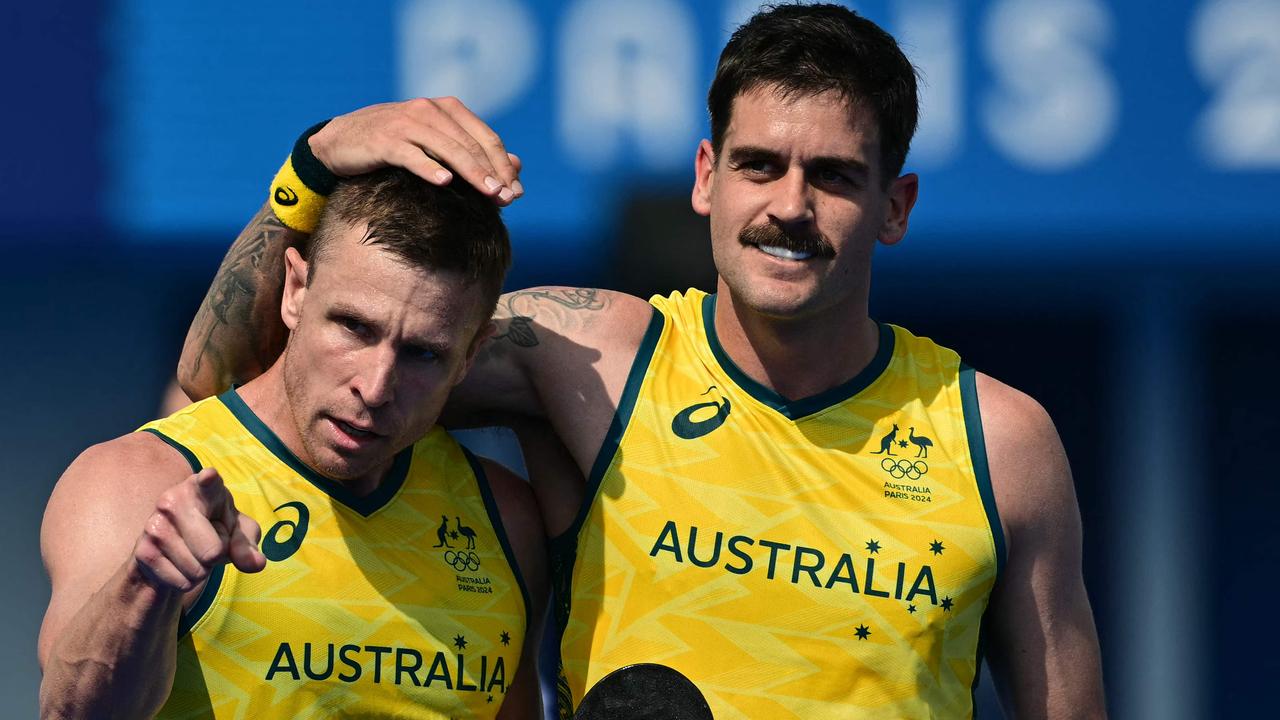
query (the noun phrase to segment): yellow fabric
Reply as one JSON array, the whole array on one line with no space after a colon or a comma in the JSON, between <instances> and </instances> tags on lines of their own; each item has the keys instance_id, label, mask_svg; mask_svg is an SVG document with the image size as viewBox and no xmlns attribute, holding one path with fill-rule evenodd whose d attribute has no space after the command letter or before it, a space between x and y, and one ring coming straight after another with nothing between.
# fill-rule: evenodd
<instances>
[{"instance_id":1,"label":"yellow fabric","mask_svg":"<svg viewBox=\"0 0 1280 720\"><path fill-rule=\"evenodd\" d=\"M297 458L269 449L272 438L237 397L222 396L197 403L168 418L144 425L190 450L203 467L217 467L241 510L263 526L263 550L270 560L263 572L243 575L227 564L220 582L205 591L217 594L203 614L199 602L187 613L199 615L190 631L179 636L176 679L160 718L289 718L337 716L371 718L494 718L517 669L526 628L525 599L509 560L501 525L462 449L438 427L415 445L403 485L380 506L358 512L290 467Z\"/></svg>"},{"instance_id":2,"label":"yellow fabric","mask_svg":"<svg viewBox=\"0 0 1280 720\"><path fill-rule=\"evenodd\" d=\"M327 201L327 197L316 192L307 186L297 175L291 157L288 157L272 182L270 193L271 208L279 220L288 227L297 231L309 234L314 232Z\"/></svg>"},{"instance_id":3,"label":"yellow fabric","mask_svg":"<svg viewBox=\"0 0 1280 720\"><path fill-rule=\"evenodd\" d=\"M705 293L694 291L650 300L665 321L650 358L643 351L627 391L639 391L628 419L624 394L619 445L612 455L608 440L597 467L601 480L566 559L561 555L556 570L569 573L572 591L562 638L563 687L574 703L609 671L636 662L666 663L687 675L705 694L717 720L802 718L950 718L971 716L980 622L996 577L998 541L979 490L986 474L974 472L959 384L960 358L953 352L893 326L882 326L882 337L893 337L879 376L858 379L789 419L802 403L776 408L736 369L716 357L703 322Z\"/></svg>"}]
</instances>

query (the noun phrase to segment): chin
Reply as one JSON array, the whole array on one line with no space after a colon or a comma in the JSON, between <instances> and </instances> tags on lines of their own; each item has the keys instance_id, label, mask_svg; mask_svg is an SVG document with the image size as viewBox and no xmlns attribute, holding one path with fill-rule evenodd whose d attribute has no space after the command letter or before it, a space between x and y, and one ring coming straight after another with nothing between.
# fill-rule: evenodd
<instances>
[{"instance_id":1,"label":"chin","mask_svg":"<svg viewBox=\"0 0 1280 720\"><path fill-rule=\"evenodd\" d=\"M757 283L745 292L735 292L736 299L752 311L765 316L780 319L801 318L817 310L819 298L810 289L791 286L775 288L774 283Z\"/></svg>"}]
</instances>

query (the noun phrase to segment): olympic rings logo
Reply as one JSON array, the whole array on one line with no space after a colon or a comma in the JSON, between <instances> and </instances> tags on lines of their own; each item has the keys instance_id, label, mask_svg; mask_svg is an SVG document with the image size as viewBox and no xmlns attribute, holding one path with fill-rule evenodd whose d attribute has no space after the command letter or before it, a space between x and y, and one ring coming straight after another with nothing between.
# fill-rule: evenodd
<instances>
[{"instance_id":1,"label":"olympic rings logo","mask_svg":"<svg viewBox=\"0 0 1280 720\"><path fill-rule=\"evenodd\" d=\"M447 550L444 555L445 562L458 571L475 571L480 569L480 560L478 556L475 552L467 551L459 551Z\"/></svg>"},{"instance_id":2,"label":"olympic rings logo","mask_svg":"<svg viewBox=\"0 0 1280 720\"><path fill-rule=\"evenodd\" d=\"M904 459L883 458L880 466L895 479L904 479L917 480L928 472L928 464L921 460L911 461Z\"/></svg>"}]
</instances>

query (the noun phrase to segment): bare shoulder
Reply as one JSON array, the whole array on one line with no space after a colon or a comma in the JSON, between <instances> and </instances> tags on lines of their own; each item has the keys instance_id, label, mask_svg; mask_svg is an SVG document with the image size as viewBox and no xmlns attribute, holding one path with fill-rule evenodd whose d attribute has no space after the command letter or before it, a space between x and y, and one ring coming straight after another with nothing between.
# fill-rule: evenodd
<instances>
[{"instance_id":1,"label":"bare shoulder","mask_svg":"<svg viewBox=\"0 0 1280 720\"><path fill-rule=\"evenodd\" d=\"M126 562L159 497L165 490L189 476L192 469L178 452L150 433L137 432L90 447L74 460L56 484L45 511L40 534L41 554L53 589L39 637L39 656L43 664L61 631L80 608Z\"/></svg>"},{"instance_id":2,"label":"bare shoulder","mask_svg":"<svg viewBox=\"0 0 1280 720\"><path fill-rule=\"evenodd\" d=\"M155 500L169 487L188 477L192 472L189 464L177 451L150 433L137 432L89 447L75 459L56 484L46 508L41 534L41 541L48 564L67 542L79 545L75 538L96 537L94 547L113 546L112 538L135 538L154 508Z\"/></svg>"},{"instance_id":3,"label":"bare shoulder","mask_svg":"<svg viewBox=\"0 0 1280 720\"><path fill-rule=\"evenodd\" d=\"M975 378L992 486L1002 522L1016 537L1020 529L1042 525L1046 522L1065 521L1078 516L1070 471L1065 452L1053 421L1041 404L1027 394L985 374L977 373Z\"/></svg>"},{"instance_id":4,"label":"bare shoulder","mask_svg":"<svg viewBox=\"0 0 1280 720\"><path fill-rule=\"evenodd\" d=\"M70 494L101 498L119 498L130 503L142 496L162 493L164 489L190 475L193 471L184 457L176 450L154 434L147 432L134 432L87 448L71 464L55 486L54 497Z\"/></svg>"},{"instance_id":5,"label":"bare shoulder","mask_svg":"<svg viewBox=\"0 0 1280 720\"><path fill-rule=\"evenodd\" d=\"M637 345L652 315L652 307L644 300L627 294L603 289L556 286L543 286L507 293L501 297L495 317L501 326L494 340L510 342L521 347L531 347L559 338L601 351L611 351L618 342L626 344L634 337Z\"/></svg>"}]
</instances>

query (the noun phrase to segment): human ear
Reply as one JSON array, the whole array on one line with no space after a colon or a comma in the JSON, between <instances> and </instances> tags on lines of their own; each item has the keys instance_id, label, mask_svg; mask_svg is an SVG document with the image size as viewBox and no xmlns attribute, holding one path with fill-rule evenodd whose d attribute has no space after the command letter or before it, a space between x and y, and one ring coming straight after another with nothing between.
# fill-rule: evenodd
<instances>
[{"instance_id":1,"label":"human ear","mask_svg":"<svg viewBox=\"0 0 1280 720\"><path fill-rule=\"evenodd\" d=\"M711 196L713 173L715 166L715 154L710 142L704 138L698 146L695 159L695 184L692 192L691 203L694 211L703 216L709 216L711 209Z\"/></svg>"},{"instance_id":2,"label":"human ear","mask_svg":"<svg viewBox=\"0 0 1280 720\"><path fill-rule=\"evenodd\" d=\"M296 248L291 247L286 249L284 257L284 285L281 304L281 317L288 330L293 331L297 326L301 316L304 297L306 292L309 267Z\"/></svg>"},{"instance_id":3,"label":"human ear","mask_svg":"<svg viewBox=\"0 0 1280 720\"><path fill-rule=\"evenodd\" d=\"M880 242L886 245L892 245L900 241L906 234L910 214L918 197L919 179L915 173L907 173L893 181L888 191L889 208L879 235Z\"/></svg>"}]
</instances>

